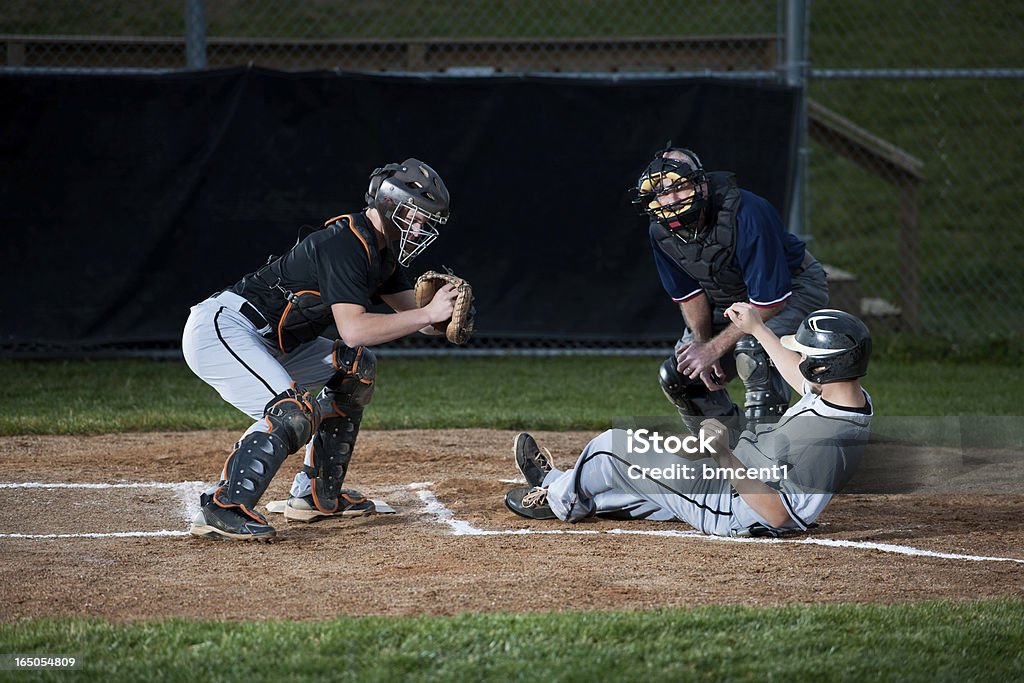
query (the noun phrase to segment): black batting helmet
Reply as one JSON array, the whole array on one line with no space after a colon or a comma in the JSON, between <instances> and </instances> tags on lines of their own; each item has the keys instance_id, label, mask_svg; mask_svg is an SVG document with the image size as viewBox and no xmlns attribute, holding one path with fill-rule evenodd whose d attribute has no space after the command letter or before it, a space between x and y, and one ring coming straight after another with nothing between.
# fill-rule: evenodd
<instances>
[{"instance_id":1,"label":"black batting helmet","mask_svg":"<svg viewBox=\"0 0 1024 683\"><path fill-rule=\"evenodd\" d=\"M799 366L802 375L809 381L818 384L854 379L866 375L872 347L870 332L863 322L851 314L833 309L820 309L809 314L800 324L795 334L782 337L781 342L785 348L807 355Z\"/></svg>"}]
</instances>

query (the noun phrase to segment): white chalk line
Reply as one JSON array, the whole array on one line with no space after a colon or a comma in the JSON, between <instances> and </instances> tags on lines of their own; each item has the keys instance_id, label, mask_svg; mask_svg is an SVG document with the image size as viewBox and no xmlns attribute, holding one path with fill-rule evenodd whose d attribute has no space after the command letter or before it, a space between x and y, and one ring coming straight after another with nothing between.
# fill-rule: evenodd
<instances>
[{"instance_id":1,"label":"white chalk line","mask_svg":"<svg viewBox=\"0 0 1024 683\"><path fill-rule=\"evenodd\" d=\"M779 543L815 545L873 550L895 554L967 561L994 561L1024 564L1024 559L992 556L982 556L931 551L910 546L861 541L819 538L786 539L782 538L744 538L709 536L696 531L627 529L593 530L564 529L538 530L533 529L495 530L481 529L464 520L457 519L452 511L443 504L429 488L434 482L417 482L404 486L409 490L413 490L424 504L424 512L450 527L454 535L475 536L546 535L597 535L601 534L654 536L695 539L716 542ZM198 510L198 495L208 486L203 481L180 482L56 483L27 482L21 483L0 483L0 489L165 489L175 491L179 497L184 518L190 520ZM149 537L177 537L190 535L187 530L166 530L152 531L59 533L42 534L0 533L0 538L23 539L120 538Z\"/></svg>"},{"instance_id":2,"label":"white chalk line","mask_svg":"<svg viewBox=\"0 0 1024 683\"><path fill-rule=\"evenodd\" d=\"M0 483L0 489L41 489L45 490L66 489L151 489L170 490L176 493L180 503L179 511L186 519L191 520L198 510L198 496L209 485L203 482L188 481L175 483L161 482L70 483L49 483L35 482L13 483ZM108 532L54 533L33 534L23 533L0 533L0 538L21 539L49 539L170 537L189 536L189 531L164 529L152 531Z\"/></svg>"},{"instance_id":3,"label":"white chalk line","mask_svg":"<svg viewBox=\"0 0 1024 683\"><path fill-rule=\"evenodd\" d=\"M861 541L853 541L810 537L798 539L731 537L709 536L696 531L668 530L616 529L598 531L566 529L546 530L520 529L516 530L488 530L477 528L467 521L455 518L454 513L440 502L432 491L426 488L431 483L418 483L410 486L425 505L425 512L450 527L454 535L477 536L510 535L586 535L604 534L673 537L719 542L778 543L817 545L872 550L896 554L968 561L994 561L1024 564L1024 559L937 552L908 546Z\"/></svg>"},{"instance_id":4,"label":"white chalk line","mask_svg":"<svg viewBox=\"0 0 1024 683\"><path fill-rule=\"evenodd\" d=\"M179 489L184 485L198 484L202 482L182 482L178 483L156 482L133 482L111 483L54 483L27 482L23 483L0 483L0 489L14 489L18 488L31 489L102 489L135 488Z\"/></svg>"},{"instance_id":5,"label":"white chalk line","mask_svg":"<svg viewBox=\"0 0 1024 683\"><path fill-rule=\"evenodd\" d=\"M188 536L190 532L181 530L160 530L158 531L119 532L60 533L44 534L0 533L0 538L21 539L61 539L84 538L124 538L147 537L167 537Z\"/></svg>"}]
</instances>

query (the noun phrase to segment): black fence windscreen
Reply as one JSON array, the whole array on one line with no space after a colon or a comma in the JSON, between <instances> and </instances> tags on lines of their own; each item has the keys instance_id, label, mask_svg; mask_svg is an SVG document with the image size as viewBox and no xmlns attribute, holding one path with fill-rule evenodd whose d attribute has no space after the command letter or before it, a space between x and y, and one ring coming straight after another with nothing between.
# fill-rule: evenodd
<instances>
[{"instance_id":1,"label":"black fence windscreen","mask_svg":"<svg viewBox=\"0 0 1024 683\"><path fill-rule=\"evenodd\" d=\"M528 77L424 78L322 73L293 74L253 69L143 76L7 76L0 79L0 222L4 284L0 289L0 346L170 343L178 340L190 306L289 248L300 226L362 208L367 177L373 168L414 155L437 168L452 193L452 217L438 241L412 265L413 274L445 264L473 282L477 295L478 335L485 337L612 341L672 338L681 331L678 307L661 291L643 222L630 204L628 190L653 153L668 141L697 150L708 169L736 171L742 187L766 196L782 211L786 210L794 152L796 91L782 87L707 80L611 80Z\"/></svg>"}]
</instances>

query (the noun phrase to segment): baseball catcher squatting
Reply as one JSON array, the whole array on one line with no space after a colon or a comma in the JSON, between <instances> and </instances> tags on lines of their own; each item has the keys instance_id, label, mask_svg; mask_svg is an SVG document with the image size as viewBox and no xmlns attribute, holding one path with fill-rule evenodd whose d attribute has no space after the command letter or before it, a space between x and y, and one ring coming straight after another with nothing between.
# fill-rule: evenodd
<instances>
[{"instance_id":1,"label":"baseball catcher squatting","mask_svg":"<svg viewBox=\"0 0 1024 683\"><path fill-rule=\"evenodd\" d=\"M323 517L364 515L374 511L373 503L360 493L343 487L364 412L374 393L376 359L369 347L416 333L438 334L437 326L449 321L462 331L452 333L461 343L472 330L472 320L467 320L473 291L445 282L420 307L405 268L436 238L449 216L450 193L436 171L421 161L412 158L380 167L371 173L364 211L328 219L322 228L303 235L289 251L192 308L182 336L184 358L194 373L218 391L222 398L255 420L233 447L218 481L201 496L201 509L191 524L192 535L231 540L269 539L277 533L255 507L287 456L304 447L304 464L294 477L285 511L286 519L309 522ZM367 309L378 303L386 304L394 313L370 313ZM334 324L341 339L321 336ZM324 385L315 398L304 388ZM467 309L452 321L457 302Z\"/></svg>"}]
</instances>

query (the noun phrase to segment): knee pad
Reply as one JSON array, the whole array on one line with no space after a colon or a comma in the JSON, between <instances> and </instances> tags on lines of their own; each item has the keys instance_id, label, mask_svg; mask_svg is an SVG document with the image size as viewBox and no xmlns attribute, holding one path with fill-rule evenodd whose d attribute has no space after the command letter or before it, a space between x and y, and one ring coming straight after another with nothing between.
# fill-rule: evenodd
<instances>
[{"instance_id":1,"label":"knee pad","mask_svg":"<svg viewBox=\"0 0 1024 683\"><path fill-rule=\"evenodd\" d=\"M291 388L274 397L265 407L265 418L270 428L269 432L280 438L287 448L287 454L293 453L308 442L319 426L321 415L319 403L311 398L309 393L295 388Z\"/></svg>"},{"instance_id":2,"label":"knee pad","mask_svg":"<svg viewBox=\"0 0 1024 683\"><path fill-rule=\"evenodd\" d=\"M738 415L738 409L729 397L725 390L710 392L701 380L692 380L678 373L676 368L677 362L674 356L667 359L659 368L659 383L666 397L683 415L699 417L720 417Z\"/></svg>"},{"instance_id":3,"label":"knee pad","mask_svg":"<svg viewBox=\"0 0 1024 683\"><path fill-rule=\"evenodd\" d=\"M331 392L333 400L340 406L364 406L369 404L373 397L376 369L376 358L372 351L363 347L349 348L338 339L335 344L332 354L332 362L336 372L328 381L325 388Z\"/></svg>"},{"instance_id":4,"label":"knee pad","mask_svg":"<svg viewBox=\"0 0 1024 683\"><path fill-rule=\"evenodd\" d=\"M677 409L686 428L693 434L697 434L703 417L731 418L739 417L739 408L732 401L725 390L710 391L701 380L692 380L678 373L676 359L672 355L661 366L659 372L659 382L663 392L668 399ZM733 420L727 420L726 425L730 427L730 432L735 431L732 424Z\"/></svg>"},{"instance_id":5,"label":"knee pad","mask_svg":"<svg viewBox=\"0 0 1024 683\"><path fill-rule=\"evenodd\" d=\"M684 414L697 416L701 414L687 389L691 381L678 373L676 358L672 356L665 360L659 369L659 384L666 398Z\"/></svg>"},{"instance_id":6,"label":"knee pad","mask_svg":"<svg viewBox=\"0 0 1024 683\"><path fill-rule=\"evenodd\" d=\"M748 335L743 337L737 342L734 352L738 374L745 387L744 415L750 421L759 421L769 417L782 415L789 406L789 391L784 379L772 363L767 353L753 336Z\"/></svg>"}]
</instances>

